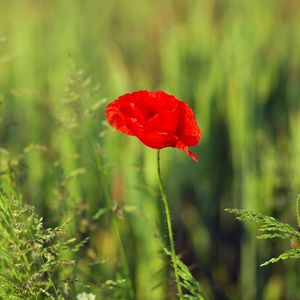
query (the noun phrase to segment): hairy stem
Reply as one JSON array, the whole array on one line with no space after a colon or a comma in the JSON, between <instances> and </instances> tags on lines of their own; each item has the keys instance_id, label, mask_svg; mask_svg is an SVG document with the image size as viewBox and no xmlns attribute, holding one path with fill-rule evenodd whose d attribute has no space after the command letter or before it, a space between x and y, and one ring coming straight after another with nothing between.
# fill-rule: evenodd
<instances>
[{"instance_id":1,"label":"hairy stem","mask_svg":"<svg viewBox=\"0 0 300 300\"><path fill-rule=\"evenodd\" d=\"M173 235L173 231L171 221L170 212L168 203L165 191L163 185L161 174L160 159L160 150L158 150L157 153L157 168L159 183L159 188L161 193L162 199L164 205L166 216L167 225L168 229L168 233L171 251L172 260L175 276L178 292L179 298L183 300L183 297L182 290L178 273L178 269L176 257L175 246Z\"/></svg>"}]
</instances>

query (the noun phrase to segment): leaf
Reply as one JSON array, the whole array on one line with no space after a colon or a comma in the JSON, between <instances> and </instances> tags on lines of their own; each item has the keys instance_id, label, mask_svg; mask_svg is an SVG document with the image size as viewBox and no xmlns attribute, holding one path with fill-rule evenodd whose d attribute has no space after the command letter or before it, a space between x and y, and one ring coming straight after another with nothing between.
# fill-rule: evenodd
<instances>
[{"instance_id":1,"label":"leaf","mask_svg":"<svg viewBox=\"0 0 300 300\"><path fill-rule=\"evenodd\" d=\"M237 215L236 218L241 221L245 221L250 223L254 223L261 224L259 230L266 234L259 235L258 238L263 239L275 238L288 239L288 240L293 239L300 240L300 232L292 227L291 225L284 223L280 222L273 217L254 212L250 210L242 209L225 209L225 211Z\"/></svg>"},{"instance_id":2,"label":"leaf","mask_svg":"<svg viewBox=\"0 0 300 300\"><path fill-rule=\"evenodd\" d=\"M280 222L274 218L270 216L265 215L248 210L242 209L225 209L225 211L235 214L237 219L241 221L245 221L251 223L256 223L260 225L259 230L264 233L256 237L259 239L272 239L276 238L294 241L295 242L300 241L300 232L288 224ZM288 249L277 257L268 260L259 266L265 266L272 263L275 263L281 260L292 259L290 258L299 259L300 257L300 249Z\"/></svg>"},{"instance_id":3,"label":"leaf","mask_svg":"<svg viewBox=\"0 0 300 300\"><path fill-rule=\"evenodd\" d=\"M292 259L299 259L300 257L300 249L290 249L292 250L288 250L279 255L278 257L272 258L265 262L260 265L261 267L264 266L269 265L267 264L275 263L281 260Z\"/></svg>"},{"instance_id":4,"label":"leaf","mask_svg":"<svg viewBox=\"0 0 300 300\"><path fill-rule=\"evenodd\" d=\"M94 215L92 218L92 220L97 221L95 220L99 220L102 216L108 212L108 208L100 208Z\"/></svg>"},{"instance_id":5,"label":"leaf","mask_svg":"<svg viewBox=\"0 0 300 300\"><path fill-rule=\"evenodd\" d=\"M180 283L183 288L186 289L187 293L188 294L184 294L184 299L195 300L206 300L208 299L201 284L194 278L189 269L176 255L176 262L178 269L178 274L180 279ZM164 248L165 253L170 257L172 257L170 252L168 249Z\"/></svg>"}]
</instances>

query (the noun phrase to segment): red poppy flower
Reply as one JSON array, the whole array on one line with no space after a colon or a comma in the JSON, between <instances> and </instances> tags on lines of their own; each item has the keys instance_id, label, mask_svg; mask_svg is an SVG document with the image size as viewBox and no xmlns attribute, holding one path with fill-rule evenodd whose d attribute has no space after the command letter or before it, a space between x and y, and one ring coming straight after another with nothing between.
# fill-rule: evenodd
<instances>
[{"instance_id":1,"label":"red poppy flower","mask_svg":"<svg viewBox=\"0 0 300 300\"><path fill-rule=\"evenodd\" d=\"M150 92L145 90L141 90L130 94L124 94L108 105L106 109L106 117L110 125L116 129L128 135L135 136L143 143L147 146L156 149L161 149L167 147L172 147L177 148L185 152L189 155L196 161L199 159L186 147L191 146L195 146L199 141L201 136L201 132L196 122L194 114L192 110L187 104L168 94L163 91L158 91Z\"/></svg>"}]
</instances>

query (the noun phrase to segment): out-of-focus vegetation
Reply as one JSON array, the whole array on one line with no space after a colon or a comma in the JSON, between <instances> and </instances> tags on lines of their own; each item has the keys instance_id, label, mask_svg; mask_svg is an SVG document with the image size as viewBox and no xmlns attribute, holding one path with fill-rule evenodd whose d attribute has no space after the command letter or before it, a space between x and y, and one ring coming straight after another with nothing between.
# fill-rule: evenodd
<instances>
[{"instance_id":1,"label":"out-of-focus vegetation","mask_svg":"<svg viewBox=\"0 0 300 300\"><path fill-rule=\"evenodd\" d=\"M300 3L296 0L250 0L138 1L119 0L85 1L32 0L14 1L1 0L0 6L0 185L8 196L14 189L21 193L23 202L34 206L45 227L58 228L68 220L64 228L68 236L85 242L75 254L68 253L66 260L75 260L76 281L72 283L72 295L92 293L99 299L174 299L174 284L163 250L164 215L157 191L157 180L155 170L155 151L145 147L136 140L109 129L104 118L105 103L124 93L139 89L163 89L190 104L194 109L203 134L201 142L194 150L199 157L198 165L175 148L162 151L163 172L172 211L177 251L212 299L273 299L299 299L299 268L296 261L283 262L260 268L260 263L279 254L288 247L287 242L256 242L254 226L242 227L222 209L229 207L250 209L278 217L281 221L296 225L294 200L300 187ZM9 273L9 268L1 261L0 274ZM59 277L58 271L53 271L53 280ZM0 293L7 296L1 283Z\"/></svg>"}]
</instances>

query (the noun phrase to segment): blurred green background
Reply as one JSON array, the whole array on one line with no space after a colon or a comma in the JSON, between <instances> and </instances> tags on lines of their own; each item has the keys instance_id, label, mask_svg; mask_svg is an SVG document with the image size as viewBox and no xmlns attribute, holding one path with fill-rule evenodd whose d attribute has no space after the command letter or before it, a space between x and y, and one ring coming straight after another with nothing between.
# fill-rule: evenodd
<instances>
[{"instance_id":1,"label":"blurred green background","mask_svg":"<svg viewBox=\"0 0 300 300\"><path fill-rule=\"evenodd\" d=\"M168 0L164 1L94 0L26 0L18 1L0 0L0 146L11 153L2 154L0 160L2 170L14 170L15 184L24 196L24 201L33 204L47 226L58 225L71 216L70 233L80 239L91 236L78 257L81 280L90 284L98 299L112 299L101 289L102 283L111 278L123 278L128 270L137 299L174 299L173 285L162 256L162 242L166 232L163 210L157 193L156 152L143 146L137 139L123 135L107 126L104 116L105 104L122 94L140 89L163 89L192 105L203 134L200 144L193 149L200 161L195 164L185 153L169 148L162 151L163 173L172 212L177 252L204 286L212 299L300 299L299 268L295 260L260 268L259 263L289 247L286 243L255 241L255 228L242 226L223 210L228 207L246 208L272 215L296 226L294 203L300 184L300 4L298 0Z\"/></svg>"}]
</instances>

